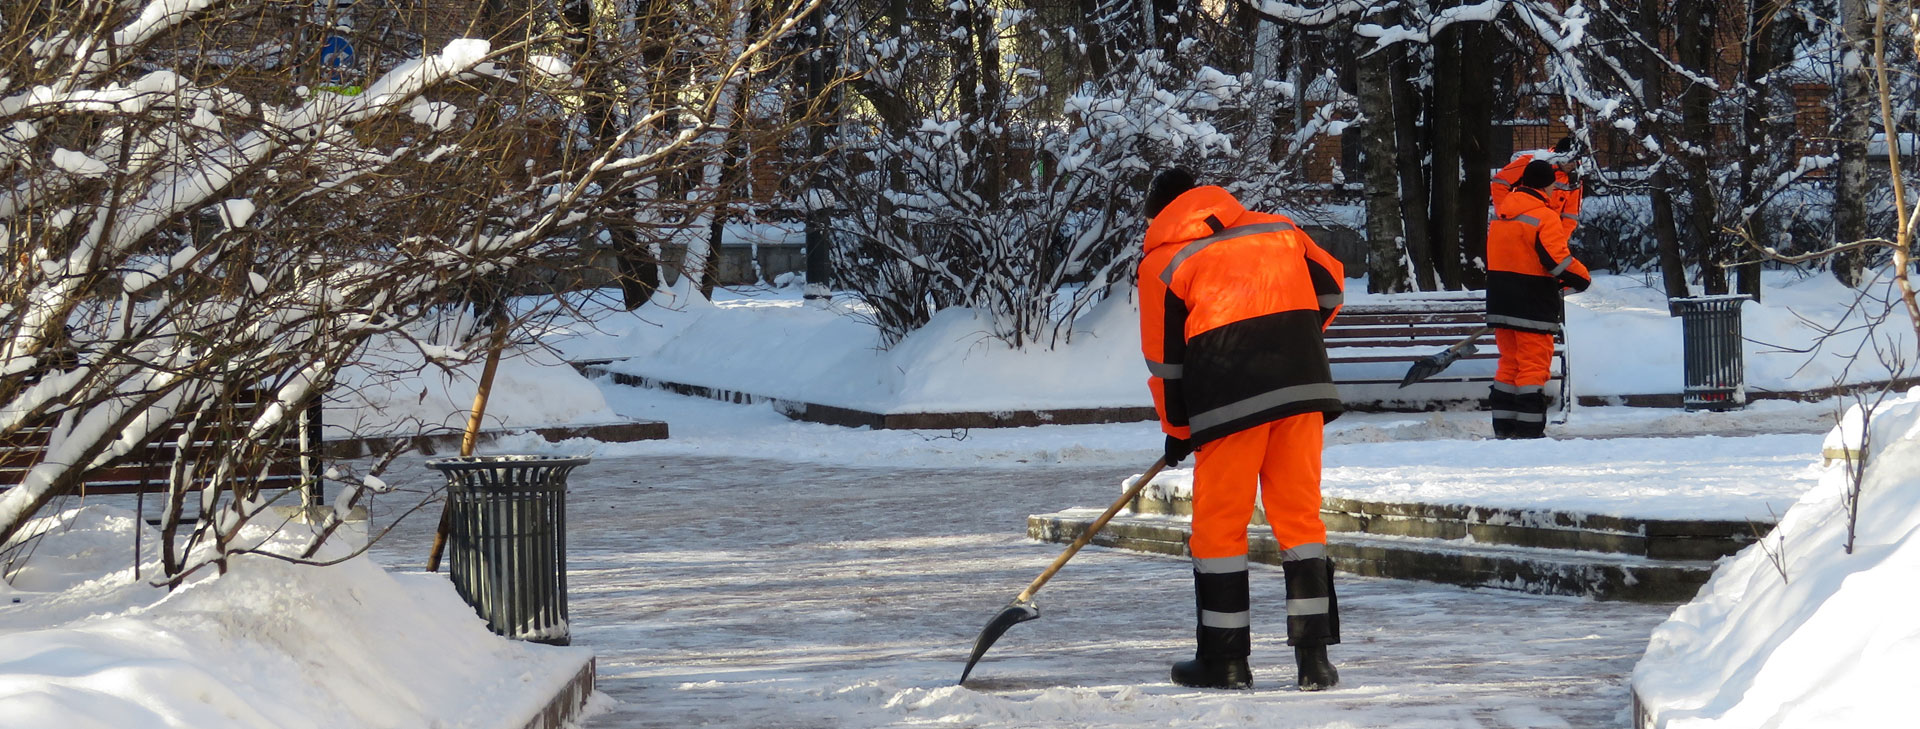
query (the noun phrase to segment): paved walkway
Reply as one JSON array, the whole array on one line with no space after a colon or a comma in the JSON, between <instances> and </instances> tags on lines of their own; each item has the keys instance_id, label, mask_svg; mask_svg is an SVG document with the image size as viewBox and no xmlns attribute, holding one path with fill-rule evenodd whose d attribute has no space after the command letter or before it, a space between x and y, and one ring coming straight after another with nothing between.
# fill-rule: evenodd
<instances>
[{"instance_id":1,"label":"paved walkway","mask_svg":"<svg viewBox=\"0 0 1920 729\"><path fill-rule=\"evenodd\" d=\"M1255 693L1195 692L1168 684L1165 666L1191 651L1191 591L1186 561L1099 549L1084 551L1041 593L1042 619L1015 627L988 654L965 689L953 686L978 629L1059 552L1023 538L1026 514L1109 502L1128 468L1044 465L978 469L844 468L736 458L670 456L600 459L575 473L569 507L574 642L599 651L600 690L620 703L587 723L588 729L700 726L813 729L934 725L956 727L1323 727L1619 727L1629 725L1624 678L1668 608L1474 591L1420 583L1346 578L1339 583L1346 642L1332 651L1345 682L1324 695L1293 692L1290 650L1284 645L1280 572L1255 566ZM411 519L375 554L386 563L418 569L432 519ZM410 469L388 481L426 485L432 477Z\"/></svg>"}]
</instances>

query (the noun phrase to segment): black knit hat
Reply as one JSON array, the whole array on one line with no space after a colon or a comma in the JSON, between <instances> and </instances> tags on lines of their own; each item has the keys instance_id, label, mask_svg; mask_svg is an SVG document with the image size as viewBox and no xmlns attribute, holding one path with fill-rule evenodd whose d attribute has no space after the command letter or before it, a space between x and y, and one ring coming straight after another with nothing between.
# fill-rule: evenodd
<instances>
[{"instance_id":1,"label":"black knit hat","mask_svg":"<svg viewBox=\"0 0 1920 729\"><path fill-rule=\"evenodd\" d=\"M1165 169L1157 173L1150 184L1144 202L1144 212L1149 219L1155 217L1178 196L1196 186L1196 181L1192 173L1182 168L1176 167Z\"/></svg>"},{"instance_id":2,"label":"black knit hat","mask_svg":"<svg viewBox=\"0 0 1920 729\"><path fill-rule=\"evenodd\" d=\"M1518 181L1518 185L1538 190L1546 190L1556 182L1555 169L1552 164L1543 160L1533 160L1527 165Z\"/></svg>"}]
</instances>

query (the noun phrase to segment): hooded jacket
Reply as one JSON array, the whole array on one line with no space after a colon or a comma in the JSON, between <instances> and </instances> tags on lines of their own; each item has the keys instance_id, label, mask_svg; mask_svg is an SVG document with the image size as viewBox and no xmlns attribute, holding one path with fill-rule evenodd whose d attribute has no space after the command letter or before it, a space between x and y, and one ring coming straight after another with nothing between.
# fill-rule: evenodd
<instances>
[{"instance_id":1,"label":"hooded jacket","mask_svg":"<svg viewBox=\"0 0 1920 729\"><path fill-rule=\"evenodd\" d=\"M1332 380L1322 334L1342 303L1343 266L1285 216L1248 211L1222 187L1204 185L1181 194L1150 222L1139 271L1142 347L1150 373L1149 386L1165 433L1200 445L1242 429L1317 410L1332 419L1342 408Z\"/></svg>"},{"instance_id":2,"label":"hooded jacket","mask_svg":"<svg viewBox=\"0 0 1920 729\"><path fill-rule=\"evenodd\" d=\"M1584 190L1559 164L1555 164L1555 182L1550 190L1543 191L1549 207L1558 213L1566 233L1570 236L1578 226ZM1490 181L1490 198L1493 205L1498 206L1516 186L1526 167L1535 157L1531 154L1521 154L1494 175Z\"/></svg>"},{"instance_id":3,"label":"hooded jacket","mask_svg":"<svg viewBox=\"0 0 1920 729\"><path fill-rule=\"evenodd\" d=\"M1525 187L1517 187L1496 206L1494 220L1489 224L1487 301L1488 323L1494 327L1550 334L1560 332L1564 308L1558 291L1563 287L1584 291L1590 283L1589 270L1569 252L1567 230L1542 193Z\"/></svg>"}]
</instances>

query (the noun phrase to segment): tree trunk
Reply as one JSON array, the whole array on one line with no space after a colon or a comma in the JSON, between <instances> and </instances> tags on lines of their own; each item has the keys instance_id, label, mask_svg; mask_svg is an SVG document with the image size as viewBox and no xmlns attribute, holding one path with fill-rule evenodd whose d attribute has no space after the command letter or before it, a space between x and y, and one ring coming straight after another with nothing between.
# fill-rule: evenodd
<instances>
[{"instance_id":1,"label":"tree trunk","mask_svg":"<svg viewBox=\"0 0 1920 729\"><path fill-rule=\"evenodd\" d=\"M1461 129L1459 151L1463 171L1458 202L1459 220L1459 257L1463 260L1485 260L1488 218L1491 203L1490 186L1493 169L1498 166L1492 155L1494 76L1491 71L1494 64L1493 44L1504 40L1504 36L1489 24L1462 25L1460 62L1463 70L1459 93L1459 104ZM1467 270L1463 274L1465 288L1476 289L1485 287L1484 279Z\"/></svg>"},{"instance_id":2,"label":"tree trunk","mask_svg":"<svg viewBox=\"0 0 1920 729\"><path fill-rule=\"evenodd\" d=\"M1462 127L1459 115L1462 69L1459 49L1460 25L1456 24L1445 28L1435 40L1433 47L1433 87L1429 109L1429 124L1431 159L1430 245L1434 256L1443 263L1460 261L1459 233L1462 223L1459 206L1460 166L1459 139ZM1455 262L1454 281L1460 281L1459 266Z\"/></svg>"},{"instance_id":3,"label":"tree trunk","mask_svg":"<svg viewBox=\"0 0 1920 729\"><path fill-rule=\"evenodd\" d=\"M1378 53L1393 55L1389 84L1392 91L1394 113L1397 172L1400 178L1400 200L1405 232L1405 255L1412 259L1416 266L1432 265L1428 208L1429 199L1419 122L1420 111L1424 108L1419 90L1412 82L1410 64L1401 46L1397 45ZM1442 281L1448 288L1457 288L1460 282L1458 261L1442 261L1439 272Z\"/></svg>"},{"instance_id":4,"label":"tree trunk","mask_svg":"<svg viewBox=\"0 0 1920 729\"><path fill-rule=\"evenodd\" d=\"M1400 178L1396 171L1396 121L1390 74L1392 49L1383 49L1357 59L1357 94L1360 111L1366 120L1366 128L1360 135L1366 198L1366 231L1369 244L1369 290L1375 292L1395 292L1408 290L1409 286L1400 204Z\"/></svg>"},{"instance_id":5,"label":"tree trunk","mask_svg":"<svg viewBox=\"0 0 1920 729\"><path fill-rule=\"evenodd\" d=\"M1742 159L1739 178L1744 210L1750 210L1746 220L1740 221L1748 238L1763 246L1767 245L1771 234L1766 220L1765 184L1756 184L1755 177L1763 170L1774 169L1768 162L1780 153L1777 149L1787 140L1776 134L1769 115L1770 89L1764 87L1767 77L1774 69L1774 45L1780 26L1770 21L1775 7L1771 0L1749 0L1746 10L1747 30L1743 41L1744 51L1743 127L1736 131L1743 141L1736 153ZM1736 291L1758 300L1761 294L1761 267L1757 252L1737 251L1739 258L1753 258L1754 262L1738 266Z\"/></svg>"},{"instance_id":6,"label":"tree trunk","mask_svg":"<svg viewBox=\"0 0 1920 729\"><path fill-rule=\"evenodd\" d=\"M1687 297L1690 293L1675 213L1670 192L1673 181L1668 169L1670 162L1655 159L1647 191L1652 210L1651 229L1657 245L1665 292L1669 298ZM1663 63L1657 49L1649 47L1638 54L1644 104L1647 109L1660 110L1665 106L1665 75ZM1666 26L1662 19L1661 0L1640 0L1638 18L1641 26L1634 30L1645 38L1658 38ZM1645 120L1649 125L1664 126L1666 122Z\"/></svg>"},{"instance_id":7,"label":"tree trunk","mask_svg":"<svg viewBox=\"0 0 1920 729\"><path fill-rule=\"evenodd\" d=\"M1280 48L1280 29L1276 23L1264 21L1255 16L1253 22L1257 24L1252 59L1251 78L1256 87L1262 89L1257 98L1264 100L1269 97L1264 90L1265 81L1274 80ZM1273 104L1255 103L1254 108L1254 117L1248 146L1259 153L1261 161L1272 161L1275 146L1274 141L1275 115L1280 107L1276 98Z\"/></svg>"},{"instance_id":8,"label":"tree trunk","mask_svg":"<svg viewBox=\"0 0 1920 729\"><path fill-rule=\"evenodd\" d=\"M1706 295L1727 293L1726 271L1719 265L1724 261L1718 222L1717 202L1711 178L1711 157L1715 144L1710 116L1711 90L1703 84L1689 81L1680 98L1682 125L1680 139L1689 147L1680 153L1689 201L1685 229L1694 248L1693 255ZM1675 3L1677 34L1676 42L1677 58L1681 66L1699 75L1711 78L1713 55L1710 21L1712 10L1705 0L1681 0Z\"/></svg>"},{"instance_id":9,"label":"tree trunk","mask_svg":"<svg viewBox=\"0 0 1920 729\"><path fill-rule=\"evenodd\" d=\"M1877 106L1867 60L1872 57L1869 48L1872 26L1867 0L1839 0L1841 54L1843 58L1839 81L1839 98L1834 110L1834 134L1838 155L1832 216L1834 242L1840 245L1868 238L1867 201L1872 185L1868 171L1867 144L1873 132L1872 115ZM1833 272L1842 283L1850 287L1860 286L1864 273L1864 256L1857 252L1845 252L1834 257Z\"/></svg>"}]
</instances>

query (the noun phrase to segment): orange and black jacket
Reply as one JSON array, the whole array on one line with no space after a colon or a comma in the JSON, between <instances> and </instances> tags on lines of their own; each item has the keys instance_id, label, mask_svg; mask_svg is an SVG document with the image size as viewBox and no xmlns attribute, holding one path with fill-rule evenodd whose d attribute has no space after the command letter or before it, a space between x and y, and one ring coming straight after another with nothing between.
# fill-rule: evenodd
<instances>
[{"instance_id":1,"label":"orange and black jacket","mask_svg":"<svg viewBox=\"0 0 1920 729\"><path fill-rule=\"evenodd\" d=\"M1578 225L1582 206L1583 190L1557 163L1555 169L1555 183L1550 190L1543 191L1549 207L1558 213L1566 233L1570 236ZM1490 182L1491 203L1497 207L1516 186L1526 167L1535 157L1531 154L1521 154L1494 175Z\"/></svg>"},{"instance_id":2,"label":"orange and black jacket","mask_svg":"<svg viewBox=\"0 0 1920 729\"><path fill-rule=\"evenodd\" d=\"M1559 293L1562 287L1585 290L1591 281L1588 269L1570 253L1568 230L1542 192L1524 187L1517 187L1495 207L1495 217L1489 226L1487 303L1488 323L1494 327L1551 334L1560 331L1564 310Z\"/></svg>"},{"instance_id":3,"label":"orange and black jacket","mask_svg":"<svg viewBox=\"0 0 1920 729\"><path fill-rule=\"evenodd\" d=\"M1147 232L1139 276L1143 352L1150 372L1149 385L1166 434L1190 439L1195 447L1246 428L1298 414L1318 411L1335 418L1342 407L1331 376L1322 333L1342 303L1343 267L1285 216L1248 211L1223 188L1205 185L1180 195L1152 220Z\"/></svg>"}]
</instances>

